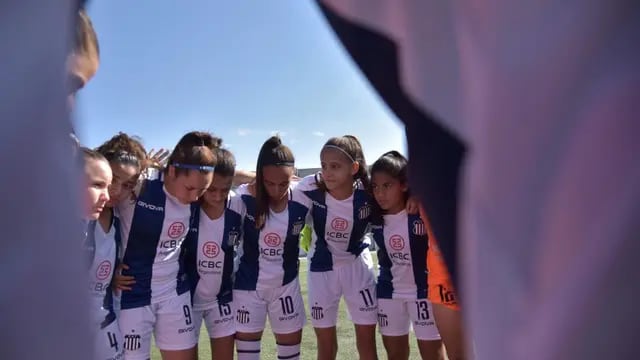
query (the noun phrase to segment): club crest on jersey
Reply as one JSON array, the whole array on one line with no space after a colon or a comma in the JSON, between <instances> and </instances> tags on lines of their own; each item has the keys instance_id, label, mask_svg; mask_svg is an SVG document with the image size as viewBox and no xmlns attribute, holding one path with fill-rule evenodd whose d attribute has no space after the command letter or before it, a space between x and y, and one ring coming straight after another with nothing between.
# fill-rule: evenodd
<instances>
[{"instance_id":1,"label":"club crest on jersey","mask_svg":"<svg viewBox=\"0 0 640 360\"><path fill-rule=\"evenodd\" d=\"M417 235L421 236L426 234L426 228L424 223L420 220L415 220L413 223L413 232L416 236Z\"/></svg>"},{"instance_id":2,"label":"club crest on jersey","mask_svg":"<svg viewBox=\"0 0 640 360\"><path fill-rule=\"evenodd\" d=\"M281 239L279 235L275 233L269 233L264 236L264 240L266 244L270 247L277 247L281 244Z\"/></svg>"},{"instance_id":3,"label":"club crest on jersey","mask_svg":"<svg viewBox=\"0 0 640 360\"><path fill-rule=\"evenodd\" d=\"M203 253L206 257L211 258L217 257L220 251L220 248L218 244L212 241L208 241L203 244L202 249Z\"/></svg>"},{"instance_id":4,"label":"club crest on jersey","mask_svg":"<svg viewBox=\"0 0 640 360\"><path fill-rule=\"evenodd\" d=\"M168 229L168 236L173 239L176 239L181 237L185 231L185 226L182 222L176 221L171 224Z\"/></svg>"},{"instance_id":5,"label":"club crest on jersey","mask_svg":"<svg viewBox=\"0 0 640 360\"><path fill-rule=\"evenodd\" d=\"M235 231L229 231L228 236L227 244L230 246L234 246L238 244L239 240L239 232Z\"/></svg>"},{"instance_id":6,"label":"club crest on jersey","mask_svg":"<svg viewBox=\"0 0 640 360\"><path fill-rule=\"evenodd\" d=\"M292 234L292 235L297 236L300 234L304 226L304 222L302 221L298 221L294 223L291 230Z\"/></svg>"},{"instance_id":7,"label":"club crest on jersey","mask_svg":"<svg viewBox=\"0 0 640 360\"><path fill-rule=\"evenodd\" d=\"M358 213L358 217L360 220L364 220L368 218L370 216L371 212L371 208L369 204L365 204L365 205L359 208Z\"/></svg>"}]
</instances>

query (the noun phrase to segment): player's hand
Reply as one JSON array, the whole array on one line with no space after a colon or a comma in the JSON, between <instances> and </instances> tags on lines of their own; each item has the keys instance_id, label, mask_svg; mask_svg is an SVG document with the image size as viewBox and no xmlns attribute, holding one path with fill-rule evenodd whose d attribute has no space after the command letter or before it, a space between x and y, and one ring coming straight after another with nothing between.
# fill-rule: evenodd
<instances>
[{"instance_id":1,"label":"player's hand","mask_svg":"<svg viewBox=\"0 0 640 360\"><path fill-rule=\"evenodd\" d=\"M155 149L151 149L147 154L148 166L163 169L167 164L168 158L170 154L169 150L162 148L155 152Z\"/></svg>"},{"instance_id":2,"label":"player's hand","mask_svg":"<svg viewBox=\"0 0 640 360\"><path fill-rule=\"evenodd\" d=\"M136 282L133 276L122 275L122 270L127 270L130 268L125 264L119 264L116 269L112 283L112 287L114 291L118 292L119 291L129 291L133 288L130 287L136 283Z\"/></svg>"},{"instance_id":3,"label":"player's hand","mask_svg":"<svg viewBox=\"0 0 640 360\"><path fill-rule=\"evenodd\" d=\"M410 196L407 201L406 204L406 210L408 214L410 214L414 215L419 213L420 209L420 202L416 197Z\"/></svg>"}]
</instances>

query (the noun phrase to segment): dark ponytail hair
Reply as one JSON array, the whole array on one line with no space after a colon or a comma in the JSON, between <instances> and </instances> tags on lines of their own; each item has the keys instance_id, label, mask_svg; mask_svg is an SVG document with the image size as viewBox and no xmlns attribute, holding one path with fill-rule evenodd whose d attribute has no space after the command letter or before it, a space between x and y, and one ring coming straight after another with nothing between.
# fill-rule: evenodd
<instances>
[{"instance_id":1,"label":"dark ponytail hair","mask_svg":"<svg viewBox=\"0 0 640 360\"><path fill-rule=\"evenodd\" d=\"M393 150L385 153L378 159L373 164L371 168L371 176L381 172L387 174L397 180L402 184L408 184L408 160L401 154L397 151ZM383 225L383 218L384 212L376 201L373 193L373 189L369 186L369 191L373 200L374 198L372 210L372 223L376 225ZM409 197L409 191L406 191L404 200L406 202Z\"/></svg>"},{"instance_id":2,"label":"dark ponytail hair","mask_svg":"<svg viewBox=\"0 0 640 360\"><path fill-rule=\"evenodd\" d=\"M139 171L143 171L146 164L147 156L145 148L137 138L130 136L122 132L120 132L98 147L96 151L102 154L110 163L113 162L136 166Z\"/></svg>"},{"instance_id":3,"label":"dark ponytail hair","mask_svg":"<svg viewBox=\"0 0 640 360\"><path fill-rule=\"evenodd\" d=\"M229 177L235 174L236 161L234 155L227 149L220 148L216 149L216 153L217 163L214 172L214 176L218 175L220 176Z\"/></svg>"},{"instance_id":4,"label":"dark ponytail hair","mask_svg":"<svg viewBox=\"0 0 640 360\"><path fill-rule=\"evenodd\" d=\"M276 136L272 136L264 143L259 152L256 169L256 217L255 215L256 228L261 229L264 227L269 213L269 196L264 185L263 167L271 165L290 167L295 167L295 159L293 153L286 145L282 144L280 137Z\"/></svg>"},{"instance_id":5,"label":"dark ponytail hair","mask_svg":"<svg viewBox=\"0 0 640 360\"><path fill-rule=\"evenodd\" d=\"M362 146L358 138L352 135L345 135L343 136L330 138L324 145L323 150L326 148L333 148L342 151L347 158L351 161L359 164L358 172L354 176L354 181L360 181L362 185L365 189L368 189L370 185L370 180L368 168L366 163ZM319 189L326 192L327 190L326 186L320 178L318 185Z\"/></svg>"},{"instance_id":6,"label":"dark ponytail hair","mask_svg":"<svg viewBox=\"0 0 640 360\"><path fill-rule=\"evenodd\" d=\"M164 172L167 172L170 166L174 166L176 176L183 174L184 175L188 174L190 170L198 170L202 172L212 172L217 163L217 149L221 146L222 140L207 132L197 131L193 131L186 134L181 138L168 158L167 165Z\"/></svg>"}]
</instances>

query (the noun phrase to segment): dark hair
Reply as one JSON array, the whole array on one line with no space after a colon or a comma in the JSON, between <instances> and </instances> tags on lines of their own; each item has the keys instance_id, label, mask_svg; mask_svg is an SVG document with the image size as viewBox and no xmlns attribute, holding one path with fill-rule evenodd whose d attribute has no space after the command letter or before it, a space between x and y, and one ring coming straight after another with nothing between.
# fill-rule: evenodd
<instances>
[{"instance_id":1,"label":"dark hair","mask_svg":"<svg viewBox=\"0 0 640 360\"><path fill-rule=\"evenodd\" d=\"M323 151L326 148L338 148L344 152L345 157L349 157L353 162L357 162L359 166L358 172L354 176L354 180L359 180L365 189L369 188L370 183L369 174L363 151L362 146L358 138L352 135L345 135L343 136L330 138L323 147ZM327 190L326 186L321 178L318 182L319 189L326 192Z\"/></svg>"},{"instance_id":2,"label":"dark hair","mask_svg":"<svg viewBox=\"0 0 640 360\"><path fill-rule=\"evenodd\" d=\"M261 229L264 227L269 213L269 196L264 185L264 181L263 168L270 165L292 167L295 165L295 159L291 150L281 142L280 136L272 136L264 143L259 152L256 169L256 217L255 215L256 228Z\"/></svg>"},{"instance_id":3,"label":"dark hair","mask_svg":"<svg viewBox=\"0 0 640 360\"><path fill-rule=\"evenodd\" d=\"M214 176L217 175L226 177L233 176L235 172L236 163L234 155L227 149L220 148L216 149L216 153L217 163L214 172Z\"/></svg>"},{"instance_id":4,"label":"dark hair","mask_svg":"<svg viewBox=\"0 0 640 360\"><path fill-rule=\"evenodd\" d=\"M208 167L215 167L217 163L216 153L222 142L222 140L207 132L197 131L193 131L184 135L179 141L170 155L167 162L166 173L170 166L174 166L176 176L183 174L188 174L190 170L198 170L202 172L209 172Z\"/></svg>"},{"instance_id":5,"label":"dark hair","mask_svg":"<svg viewBox=\"0 0 640 360\"><path fill-rule=\"evenodd\" d=\"M385 153L372 164L370 172L372 177L377 173L381 172L389 175L403 184L408 184L408 160L401 154L397 151L393 150ZM374 198L372 209L372 223L376 225L382 225L384 212L375 199L372 187L368 187L373 200ZM406 202L409 196L409 191L406 191L404 201Z\"/></svg>"},{"instance_id":6,"label":"dark hair","mask_svg":"<svg viewBox=\"0 0 640 360\"><path fill-rule=\"evenodd\" d=\"M77 14L74 38L74 53L81 54L90 54L94 52L98 58L100 54L100 51L97 36L90 18L84 9L80 9Z\"/></svg>"},{"instance_id":7,"label":"dark hair","mask_svg":"<svg viewBox=\"0 0 640 360\"><path fill-rule=\"evenodd\" d=\"M137 166L139 170L142 170L146 164L147 153L140 141L136 138L130 136L122 132L120 132L108 140L97 148L96 151L102 154L108 161Z\"/></svg>"}]
</instances>

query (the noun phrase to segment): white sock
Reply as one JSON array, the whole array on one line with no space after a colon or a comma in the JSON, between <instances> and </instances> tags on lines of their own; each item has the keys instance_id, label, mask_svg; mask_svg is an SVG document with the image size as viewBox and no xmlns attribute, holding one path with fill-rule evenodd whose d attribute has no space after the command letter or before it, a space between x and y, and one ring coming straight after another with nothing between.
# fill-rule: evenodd
<instances>
[{"instance_id":1,"label":"white sock","mask_svg":"<svg viewBox=\"0 0 640 360\"><path fill-rule=\"evenodd\" d=\"M300 357L300 349L301 345L299 343L295 345L283 345L277 344L278 360L298 360Z\"/></svg>"},{"instance_id":2,"label":"white sock","mask_svg":"<svg viewBox=\"0 0 640 360\"><path fill-rule=\"evenodd\" d=\"M236 339L235 341L236 345L237 359L240 360L260 360L260 356L261 340L249 341L240 340Z\"/></svg>"}]
</instances>

